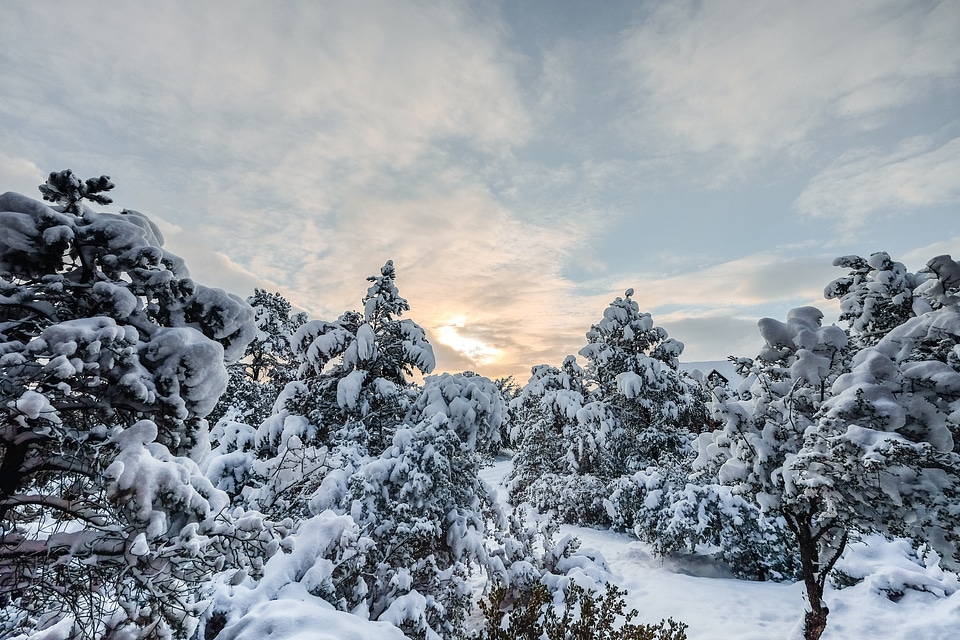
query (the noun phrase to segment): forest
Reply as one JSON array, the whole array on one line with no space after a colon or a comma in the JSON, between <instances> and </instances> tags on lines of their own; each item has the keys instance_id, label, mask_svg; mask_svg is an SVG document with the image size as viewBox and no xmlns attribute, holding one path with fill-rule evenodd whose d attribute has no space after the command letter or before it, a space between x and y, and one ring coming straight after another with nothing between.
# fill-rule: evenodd
<instances>
[{"instance_id":1,"label":"forest","mask_svg":"<svg viewBox=\"0 0 960 640\"><path fill-rule=\"evenodd\" d=\"M942 254L914 273L885 253L836 258L839 277L825 286L824 297L839 300L842 326L824 324L821 310L805 306L757 323L764 345L758 354L731 357L739 374L733 380L680 369L683 346L638 307L632 288L615 297L586 331L584 347L561 363L532 365L530 380L490 379L469 371L436 373L432 346L398 288L393 261L357 284L358 306L331 320L310 319L277 292L230 293L194 282L183 260L165 250L158 226L138 211L98 212L114 186L106 175L86 180L61 170L39 187L43 201L11 192L0 196L0 637L33 640L67 638L185 638L229 640L310 637L304 628L327 629L332 637L496 640L508 638L684 640L684 620L646 620L643 612L625 610L623 589L605 579L600 561L559 526L574 523L642 540L659 556L704 555L745 581L800 582L806 603L797 638L817 640L829 626L827 585L859 579L837 569L849 545L871 534L908 542L932 565L954 573L960 564L960 263ZM511 459L503 503L481 474L494 460Z\"/></svg>"}]
</instances>

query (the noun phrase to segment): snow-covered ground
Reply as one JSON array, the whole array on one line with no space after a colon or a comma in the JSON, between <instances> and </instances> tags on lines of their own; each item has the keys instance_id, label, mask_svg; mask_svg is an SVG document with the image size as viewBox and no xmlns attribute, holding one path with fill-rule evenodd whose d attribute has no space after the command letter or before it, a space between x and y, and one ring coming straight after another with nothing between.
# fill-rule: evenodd
<instances>
[{"instance_id":1,"label":"snow-covered ground","mask_svg":"<svg viewBox=\"0 0 960 640\"><path fill-rule=\"evenodd\" d=\"M620 587L627 589L627 609L636 608L640 613L637 621L654 622L670 617L688 624L688 640L787 640L803 613L803 584L743 581L722 576L721 569L705 562L655 558L647 545L629 536L607 531L565 525L560 531L580 537L584 549L596 549L605 558ZM960 586L956 575L940 571L936 566L925 567L909 560L910 545L871 538L869 543L852 546L840 566L852 575L867 576L860 584L840 590L829 587L825 597L831 611L823 640L945 640L960 637ZM483 470L482 477L504 497L506 492L500 481L510 470L510 460L502 460ZM896 602L886 595L884 586L896 591L901 584L924 586L929 592L906 588Z\"/></svg>"}]
</instances>

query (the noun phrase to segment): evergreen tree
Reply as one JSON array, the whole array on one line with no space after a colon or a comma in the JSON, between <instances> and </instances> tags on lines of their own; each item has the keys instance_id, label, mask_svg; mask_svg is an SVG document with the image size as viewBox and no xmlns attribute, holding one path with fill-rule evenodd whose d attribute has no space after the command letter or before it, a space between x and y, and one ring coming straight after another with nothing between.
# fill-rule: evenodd
<instances>
[{"instance_id":1,"label":"evergreen tree","mask_svg":"<svg viewBox=\"0 0 960 640\"><path fill-rule=\"evenodd\" d=\"M618 505L608 501L622 479L648 467L676 468L690 462L692 432L700 432L706 424L705 393L678 370L678 359L684 346L654 324L650 314L641 312L628 289L624 298L617 297L604 312L602 319L586 334L588 344L578 352L588 361L585 370L580 368L572 356L565 360L562 371L548 366L534 368L530 381L516 401L517 422L521 435L511 485L512 499L529 501L540 510L554 509L562 520L587 524L609 524Z\"/></svg>"},{"instance_id":2,"label":"evergreen tree","mask_svg":"<svg viewBox=\"0 0 960 640\"><path fill-rule=\"evenodd\" d=\"M384 449L392 439L392 429L401 422L409 405L410 377L415 369L426 375L435 367L435 357L422 328L410 319L398 319L409 307L408 301L400 296L395 284L396 273L392 260L381 268L381 275L367 278L372 283L363 299L363 314L348 310L334 323L311 321L302 326L295 336L295 348L301 361L300 376L305 388L286 400L288 407L306 417L319 429L320 438L329 437L331 430L343 431L342 435L375 453Z\"/></svg>"},{"instance_id":3,"label":"evergreen tree","mask_svg":"<svg viewBox=\"0 0 960 640\"><path fill-rule=\"evenodd\" d=\"M11 192L0 196L0 406L3 416L0 435L0 621L3 633L61 622L70 626L71 637L184 637L190 634L202 607L200 585L222 567L239 562L245 539L258 536L263 523L255 519L235 520L224 511L228 500L202 476L195 462L208 448L205 418L227 383L224 363L240 357L254 330L251 310L242 300L191 281L181 260L164 250L158 228L140 212L98 213L83 205L83 198L106 204L103 192L113 187L105 176L83 182L67 171L53 174L41 190L55 208Z\"/></svg>"},{"instance_id":4,"label":"evergreen tree","mask_svg":"<svg viewBox=\"0 0 960 640\"><path fill-rule=\"evenodd\" d=\"M227 414L233 420L256 426L260 425L270 414L276 401L286 384L295 379L299 364L291 346L292 339L296 332L307 320L305 313L291 314L291 304L279 293L270 294L258 287L246 301L254 310L257 332L247 347L243 358L227 367L229 376L227 388L217 405L207 418L213 425Z\"/></svg>"},{"instance_id":5,"label":"evergreen tree","mask_svg":"<svg viewBox=\"0 0 960 640\"><path fill-rule=\"evenodd\" d=\"M306 502L330 468L339 468L347 476L355 463L368 454L377 455L391 444L394 430L402 423L417 392L409 377L415 369L428 374L436 364L433 352L423 329L412 320L398 318L410 305L399 294L395 284L396 272L391 260L382 267L380 275L367 278L372 283L363 299L363 313L347 310L336 322L308 321L294 334L293 347L300 364L296 380L288 384L279 397L273 414L257 429L258 460L253 466L262 486L256 490L258 505L274 514L306 514Z\"/></svg>"},{"instance_id":6,"label":"evergreen tree","mask_svg":"<svg viewBox=\"0 0 960 640\"><path fill-rule=\"evenodd\" d=\"M847 321L853 339L859 348L875 345L884 335L916 314L930 309L920 301L915 305L913 289L919 282L917 275L908 272L903 264L892 260L887 252L876 252L866 259L859 256L845 256L835 259L832 264L850 269L849 275L835 280L824 289L824 296L828 299L839 299L841 308L840 320Z\"/></svg>"},{"instance_id":7,"label":"evergreen tree","mask_svg":"<svg viewBox=\"0 0 960 640\"><path fill-rule=\"evenodd\" d=\"M701 431L706 421L704 398L696 384L677 369L684 344L668 337L666 330L655 326L649 313L641 313L637 304L632 298L633 290L628 288L623 298L617 297L604 312L604 317L587 332L588 344L578 352L587 360L587 378L596 386L593 398L601 405L585 408L580 421L588 423L590 433L599 438L605 459L598 462L600 473L610 478L633 472L672 456L683 455L689 433Z\"/></svg>"},{"instance_id":8,"label":"evergreen tree","mask_svg":"<svg viewBox=\"0 0 960 640\"><path fill-rule=\"evenodd\" d=\"M714 475L721 484L733 487L734 493L753 501L766 515L783 517L793 536L793 544L799 553L802 573L818 562L826 574L842 553L847 538L833 536L834 525L823 518L817 501L795 491L790 469L803 448L806 431L815 426L818 412L829 397L831 385L844 370L847 342L846 332L835 326L821 327L822 312L812 306L790 310L786 323L769 318L760 319L759 328L765 344L751 369L753 383L749 400L724 399L713 404L713 416L724 425L712 434L706 434L699 440L700 454L696 466ZM822 607L822 581L818 590L808 591L809 605L815 613Z\"/></svg>"},{"instance_id":9,"label":"evergreen tree","mask_svg":"<svg viewBox=\"0 0 960 640\"><path fill-rule=\"evenodd\" d=\"M474 375L445 375L428 377L404 427L396 431L392 445L379 458L364 465L350 480L349 513L375 543L366 557L365 567L359 571L366 581L365 603L371 619L391 620L412 638L455 637L472 606L472 590L468 579L471 567L490 570L486 547L487 521L493 517L491 490L478 479L482 459L477 449L498 435L503 407L498 389L488 379Z\"/></svg>"},{"instance_id":10,"label":"evergreen tree","mask_svg":"<svg viewBox=\"0 0 960 640\"><path fill-rule=\"evenodd\" d=\"M527 494L527 488L538 479L570 474L576 471L568 457L570 437L575 425L577 413L581 410L588 392L584 384L584 374L573 356L568 356L560 369L546 365L534 366L531 371L531 378L511 404L511 409L515 413L514 428L511 438L517 445L517 451L514 457L509 486L511 498L516 504L532 497Z\"/></svg>"},{"instance_id":11,"label":"evergreen tree","mask_svg":"<svg viewBox=\"0 0 960 640\"><path fill-rule=\"evenodd\" d=\"M270 601L287 585L298 582L337 608L373 620L390 622L412 638L459 638L467 615L473 606L472 570L503 577L510 568L487 551L488 538L503 519L494 506L491 489L479 478L483 449L497 437L504 410L499 390L490 380L474 374L429 376L401 424L393 430L393 442L378 455L358 458L351 468L327 474L312 494L309 505L312 514L304 519L293 538L297 569L281 569L279 575L271 573L271 566L283 567L292 561L283 557L271 561L266 568L269 579L252 587L254 595L243 587L224 589L214 608L226 615L225 637L241 626L259 592Z\"/></svg>"},{"instance_id":12,"label":"evergreen tree","mask_svg":"<svg viewBox=\"0 0 960 640\"><path fill-rule=\"evenodd\" d=\"M946 255L932 259L913 287L913 296L923 296L929 311L893 326L874 344L857 352L849 363L844 335L838 327L819 327L820 312L810 307L792 311L786 324L765 318L759 325L766 345L759 358L750 400L717 402L714 414L725 423L723 429L702 439L698 466L716 471L718 480L757 504L764 512L781 514L792 535L807 596L804 631L807 640L821 637L829 611L823 600L824 585L852 534L879 532L889 536L905 535L931 544L946 557L959 562L956 534L960 519L955 507L960 490L960 448L956 446L960 403L960 265Z\"/></svg>"}]
</instances>

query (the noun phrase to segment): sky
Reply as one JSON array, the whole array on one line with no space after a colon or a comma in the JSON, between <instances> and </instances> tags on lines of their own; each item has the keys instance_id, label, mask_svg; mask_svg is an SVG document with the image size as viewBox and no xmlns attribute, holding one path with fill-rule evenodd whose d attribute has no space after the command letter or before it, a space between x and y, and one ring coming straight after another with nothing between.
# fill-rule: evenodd
<instances>
[{"instance_id":1,"label":"sky","mask_svg":"<svg viewBox=\"0 0 960 640\"><path fill-rule=\"evenodd\" d=\"M587 343L584 335L610 301L632 287L641 310L685 345L684 362L756 355L758 318L783 318L792 307L814 305L835 319L837 303L823 299L822 288L845 272L831 264L836 256L886 251L914 272L936 255L960 252L960 0L593 2L532 0L468 2L172 1L141 3L0 0L0 190L32 194L50 171L70 168L83 177L111 175L116 205L145 212L163 229L167 249L185 259L195 281L247 297L257 287L279 292L314 319L331 320L360 305L370 277L391 258L412 319L424 326L437 354L438 372L468 370L525 381L533 364L557 364Z\"/></svg>"}]
</instances>

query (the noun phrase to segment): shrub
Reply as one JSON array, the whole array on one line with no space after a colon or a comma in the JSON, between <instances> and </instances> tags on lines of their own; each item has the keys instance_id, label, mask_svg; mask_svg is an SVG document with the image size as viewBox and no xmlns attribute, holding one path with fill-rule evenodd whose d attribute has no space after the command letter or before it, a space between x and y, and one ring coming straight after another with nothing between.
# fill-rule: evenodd
<instances>
[{"instance_id":1,"label":"shrub","mask_svg":"<svg viewBox=\"0 0 960 640\"><path fill-rule=\"evenodd\" d=\"M602 593L587 590L574 584L567 587L562 615L556 613L551 592L541 583L537 583L513 602L505 605L507 591L502 587L494 590L480 605L486 620L486 627L476 636L477 640L606 640L686 640L686 624L669 619L656 624L632 623L638 613L635 609L625 613L625 592L614 585L607 583Z\"/></svg>"}]
</instances>

